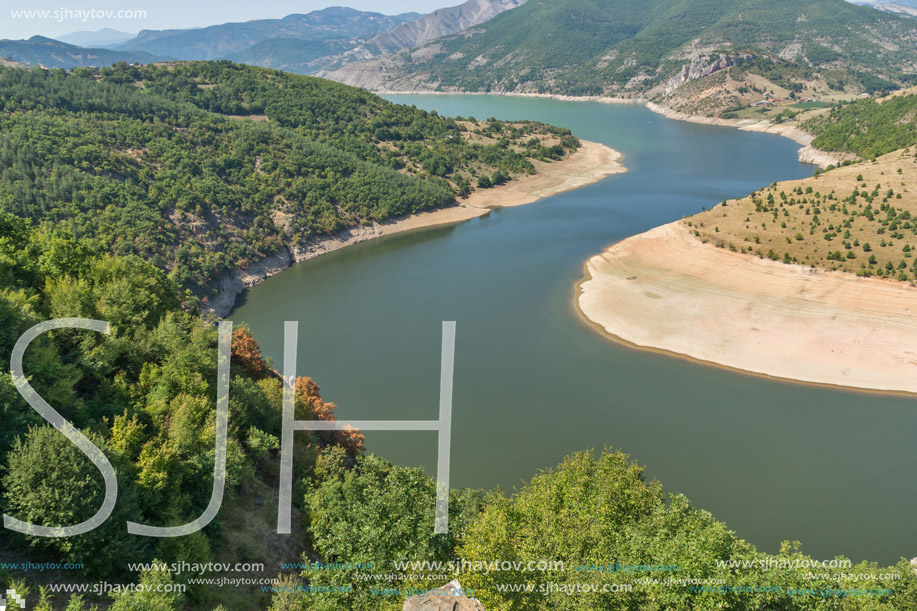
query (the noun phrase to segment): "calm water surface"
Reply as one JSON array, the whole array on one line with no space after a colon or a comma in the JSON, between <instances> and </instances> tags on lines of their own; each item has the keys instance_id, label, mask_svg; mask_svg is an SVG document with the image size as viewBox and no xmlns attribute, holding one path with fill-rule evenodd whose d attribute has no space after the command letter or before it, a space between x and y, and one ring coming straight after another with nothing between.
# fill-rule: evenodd
<instances>
[{"instance_id":1,"label":"calm water surface","mask_svg":"<svg viewBox=\"0 0 917 611\"><path fill-rule=\"evenodd\" d=\"M774 553L783 539L803 541L805 551L821 559L840 554L888 563L917 555L917 477L915 471L917 408L913 400L776 382L625 348L602 338L578 319L571 302L586 259L614 242L780 180L810 176L815 168L796 162L796 143L776 136L670 121L639 107L484 96L390 96L392 100L451 115L539 120L569 127L579 137L605 143L625 153L629 173L527 206L504 210L458 225L387 238L301 263L249 291L231 317L250 325L265 351L281 365L283 320L300 320L299 374L315 377L325 399L339 403L339 418L432 419L437 417L441 320L457 320L452 467L452 485L511 489L572 452L609 445L630 453L671 492L681 492L760 548ZM367 433L368 448L400 464L436 467L434 433Z\"/></svg>"}]
</instances>

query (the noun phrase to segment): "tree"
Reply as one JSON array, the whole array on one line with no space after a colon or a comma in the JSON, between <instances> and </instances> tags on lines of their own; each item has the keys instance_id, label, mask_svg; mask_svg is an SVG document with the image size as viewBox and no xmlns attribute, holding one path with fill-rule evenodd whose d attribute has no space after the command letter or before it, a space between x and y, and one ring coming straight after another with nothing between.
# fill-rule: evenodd
<instances>
[{"instance_id":1,"label":"tree","mask_svg":"<svg viewBox=\"0 0 917 611\"><path fill-rule=\"evenodd\" d=\"M422 469L399 467L375 456L349 458L341 447L324 450L316 466L314 483L304 499L311 517L310 532L316 550L325 562L340 562L352 565L371 563L373 567L392 567L392 562L406 559L422 561L446 561L454 559L455 543L478 510L481 495L472 491L450 494L450 532L446 535L434 535L434 512L436 484ZM313 587L354 586L352 592L313 592L305 596L311 603L310 609L318 611L400 609L404 600L387 601L369 592L371 587L390 587L385 579L365 581L356 579L357 568L331 571L308 570L302 574ZM418 570L418 581L405 582L416 588L430 588L443 585L429 580Z\"/></svg>"},{"instance_id":2,"label":"tree","mask_svg":"<svg viewBox=\"0 0 917 611\"><path fill-rule=\"evenodd\" d=\"M175 582L170 571L158 568L153 570L141 571L139 578L139 587L112 593L113 604L109 607L109 611L181 611L185 599L182 593L183 587ZM154 560L154 564L160 564L158 560Z\"/></svg>"},{"instance_id":3,"label":"tree","mask_svg":"<svg viewBox=\"0 0 917 611\"><path fill-rule=\"evenodd\" d=\"M645 482L642 468L629 462L628 455L608 449L596 459L589 451L569 456L558 468L538 475L511 498L495 497L468 530L459 551L461 557L472 562L497 559L525 562L547 560L563 561L568 568L578 564L613 564L620 556L619 545L622 529L646 516L662 503L661 487L657 482ZM497 593L497 583L524 584L532 578L524 572L490 573L471 572L461 577L462 585L488 594L483 602L488 610L555 608L560 609L606 608L590 597L572 597L559 593L546 596L514 592ZM541 573L539 578L546 582L567 580L566 571L555 568Z\"/></svg>"},{"instance_id":4,"label":"tree","mask_svg":"<svg viewBox=\"0 0 917 611\"><path fill-rule=\"evenodd\" d=\"M78 448L54 428L43 426L30 429L24 439L18 439L8 457L8 468L3 478L6 513L23 521L43 526L65 526L80 523L94 515L103 502L104 486L101 473ZM52 551L71 562L79 562L100 573L110 573L125 568L119 563L125 558L144 558L147 552L147 543L141 539L128 535L124 525L125 521L137 519L139 511L133 490L122 478L117 505L110 518L96 529L79 537L53 538L17 536L23 543L40 550ZM105 453L108 446L99 435L89 434L89 439Z\"/></svg>"},{"instance_id":5,"label":"tree","mask_svg":"<svg viewBox=\"0 0 917 611\"><path fill-rule=\"evenodd\" d=\"M260 379L267 375L270 371L267 364L262 355L260 347L248 328L244 327L238 327L233 330L232 339L232 357L233 361L241 366L251 378Z\"/></svg>"}]
</instances>

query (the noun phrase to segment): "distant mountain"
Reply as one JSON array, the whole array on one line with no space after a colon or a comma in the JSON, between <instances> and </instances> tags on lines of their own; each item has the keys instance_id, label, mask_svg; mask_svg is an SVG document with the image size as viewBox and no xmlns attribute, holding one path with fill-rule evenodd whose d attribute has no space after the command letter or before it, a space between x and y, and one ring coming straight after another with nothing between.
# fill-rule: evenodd
<instances>
[{"instance_id":1,"label":"distant mountain","mask_svg":"<svg viewBox=\"0 0 917 611\"><path fill-rule=\"evenodd\" d=\"M500 13L524 4L527 0L468 0L461 5L440 9L413 21L401 25L389 31L377 35L344 55L338 63L347 63L368 59L379 55L417 46L437 38L460 32L490 19Z\"/></svg>"},{"instance_id":2,"label":"distant mountain","mask_svg":"<svg viewBox=\"0 0 917 611\"><path fill-rule=\"evenodd\" d=\"M104 28L96 31L79 31L56 37L56 40L69 44L83 47L96 48L107 48L124 43L134 38L137 34L124 32L108 28Z\"/></svg>"},{"instance_id":3,"label":"distant mountain","mask_svg":"<svg viewBox=\"0 0 917 611\"><path fill-rule=\"evenodd\" d=\"M917 17L917 0L897 0L893 2L889 1L882 0L866 4L881 11L912 17Z\"/></svg>"},{"instance_id":4,"label":"distant mountain","mask_svg":"<svg viewBox=\"0 0 917 611\"><path fill-rule=\"evenodd\" d=\"M298 74L313 74L329 61L329 56L335 56L353 48L353 39L307 40L291 38L273 38L258 43L240 52L229 55L226 59L245 64L277 69Z\"/></svg>"},{"instance_id":5,"label":"distant mountain","mask_svg":"<svg viewBox=\"0 0 917 611\"><path fill-rule=\"evenodd\" d=\"M912 8L917 8L917 0L850 0L855 4L867 5L872 6L890 4Z\"/></svg>"},{"instance_id":6,"label":"distant mountain","mask_svg":"<svg viewBox=\"0 0 917 611\"><path fill-rule=\"evenodd\" d=\"M456 90L648 97L668 95L686 83L745 63L764 77L783 82L789 90L801 82L819 80L821 86L850 90L881 89L912 81L917 70L917 22L839 0L574 0L531 0L461 34L438 39L407 51L347 66L326 76L335 80L376 90Z\"/></svg>"},{"instance_id":7,"label":"distant mountain","mask_svg":"<svg viewBox=\"0 0 917 611\"><path fill-rule=\"evenodd\" d=\"M0 56L27 65L39 64L49 68L69 68L87 66L107 66L117 62L138 63L144 64L169 59L144 52L119 51L99 48L84 48L41 36L34 36L27 40L0 40Z\"/></svg>"},{"instance_id":8,"label":"distant mountain","mask_svg":"<svg viewBox=\"0 0 917 611\"><path fill-rule=\"evenodd\" d=\"M204 59L223 59L242 52L261 42L271 39L296 39L314 41L337 39L356 39L351 46L355 46L364 40L419 17L419 13L408 13L392 16L371 12L365 12L343 7L333 7L304 14L295 14L279 19L256 20L238 23L229 23L202 28L175 30L145 30L140 32L136 38L118 46L119 50L141 51L191 60Z\"/></svg>"}]
</instances>

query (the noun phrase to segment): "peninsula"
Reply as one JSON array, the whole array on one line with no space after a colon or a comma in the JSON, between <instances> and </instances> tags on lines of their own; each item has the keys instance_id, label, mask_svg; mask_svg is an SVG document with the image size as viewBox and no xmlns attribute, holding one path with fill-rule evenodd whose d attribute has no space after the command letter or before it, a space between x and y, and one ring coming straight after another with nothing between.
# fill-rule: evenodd
<instances>
[{"instance_id":1,"label":"peninsula","mask_svg":"<svg viewBox=\"0 0 917 611\"><path fill-rule=\"evenodd\" d=\"M917 250L917 226L911 220L917 212L917 160L914 149L902 149L868 162L848 165L804 180L776 183L742 199L723 202L713 209L621 241L586 262L585 279L580 284L576 303L582 315L611 337L639 347L663 351L711 363L778 378L872 390L917 392L914 370L917 361L917 301L914 254Z\"/></svg>"}]
</instances>

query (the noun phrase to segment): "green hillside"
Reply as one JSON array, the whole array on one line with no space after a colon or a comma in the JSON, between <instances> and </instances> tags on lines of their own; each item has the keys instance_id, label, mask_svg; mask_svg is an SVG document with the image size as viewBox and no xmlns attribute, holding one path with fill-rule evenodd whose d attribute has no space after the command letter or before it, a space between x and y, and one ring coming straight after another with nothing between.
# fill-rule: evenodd
<instances>
[{"instance_id":1,"label":"green hillside","mask_svg":"<svg viewBox=\"0 0 917 611\"><path fill-rule=\"evenodd\" d=\"M524 5L504 13L470 32L435 41L423 48L405 53L387 79L391 82L414 82L445 89L546 92L572 94L661 94L666 81L681 72L686 64L724 55L730 64L761 58L834 73L833 77L864 89L875 87L874 77L899 83L912 81L917 56L917 22L839 0L587 0L531 0Z\"/></svg>"},{"instance_id":2,"label":"green hillside","mask_svg":"<svg viewBox=\"0 0 917 611\"><path fill-rule=\"evenodd\" d=\"M912 93L908 95L892 96L882 100L864 99L831 110L829 114L824 114L803 123L802 128L816 136L813 146L822 150L854 153L863 158L873 158L917 144L917 94Z\"/></svg>"},{"instance_id":3,"label":"green hillside","mask_svg":"<svg viewBox=\"0 0 917 611\"><path fill-rule=\"evenodd\" d=\"M579 144L566 130L533 123L516 124L459 122L411 107L395 105L365 91L318 79L223 62L201 62L137 67L123 64L95 72L86 69L70 74L59 71L0 69L0 211L98 241L105 249L119 255L136 254L169 271L180 285L205 298L222 274L319 236L362 224L453 204L456 196L470 192L477 176L501 180L535 171L530 159L558 158ZM540 145L539 134L563 140L555 149ZM479 132L483 129L494 137L484 141Z\"/></svg>"}]
</instances>

